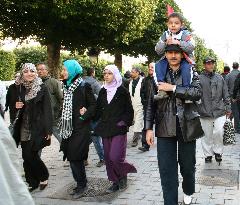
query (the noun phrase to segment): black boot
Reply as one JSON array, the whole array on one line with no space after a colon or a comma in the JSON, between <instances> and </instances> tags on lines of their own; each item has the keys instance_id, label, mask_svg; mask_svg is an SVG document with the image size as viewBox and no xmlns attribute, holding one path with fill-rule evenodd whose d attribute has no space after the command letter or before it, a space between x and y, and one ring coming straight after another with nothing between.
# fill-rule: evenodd
<instances>
[{"instance_id":1,"label":"black boot","mask_svg":"<svg viewBox=\"0 0 240 205\"><path fill-rule=\"evenodd\" d=\"M127 189L127 176L124 177L119 180L119 190L122 191L126 189Z\"/></svg>"},{"instance_id":2,"label":"black boot","mask_svg":"<svg viewBox=\"0 0 240 205\"><path fill-rule=\"evenodd\" d=\"M87 191L87 186L83 187L77 187L77 189L76 189L74 194L73 195L73 199L77 199L83 197L85 193L86 189Z\"/></svg>"},{"instance_id":3,"label":"black boot","mask_svg":"<svg viewBox=\"0 0 240 205\"><path fill-rule=\"evenodd\" d=\"M220 154L215 153L215 158L216 162L220 163L219 164L220 166L222 159L222 155Z\"/></svg>"},{"instance_id":4,"label":"black boot","mask_svg":"<svg viewBox=\"0 0 240 205\"><path fill-rule=\"evenodd\" d=\"M116 183L116 182L112 184L112 186L107 189L106 192L107 193L109 194L112 193L119 191L119 183Z\"/></svg>"},{"instance_id":5,"label":"black boot","mask_svg":"<svg viewBox=\"0 0 240 205\"><path fill-rule=\"evenodd\" d=\"M212 161L212 156L209 156L205 158L205 163L211 163Z\"/></svg>"}]
</instances>

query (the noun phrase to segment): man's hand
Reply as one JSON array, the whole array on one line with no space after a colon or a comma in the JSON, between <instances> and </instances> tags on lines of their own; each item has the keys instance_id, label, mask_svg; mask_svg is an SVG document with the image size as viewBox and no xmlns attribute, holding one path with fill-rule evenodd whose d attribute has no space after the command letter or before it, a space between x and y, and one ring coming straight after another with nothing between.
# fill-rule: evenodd
<instances>
[{"instance_id":1,"label":"man's hand","mask_svg":"<svg viewBox=\"0 0 240 205\"><path fill-rule=\"evenodd\" d=\"M154 145L154 141L153 132L152 130L147 130L146 133L146 138L147 144L151 146Z\"/></svg>"},{"instance_id":2,"label":"man's hand","mask_svg":"<svg viewBox=\"0 0 240 205\"><path fill-rule=\"evenodd\" d=\"M168 84L170 83L159 82L158 86L158 90L167 91L173 91L176 85Z\"/></svg>"}]
</instances>

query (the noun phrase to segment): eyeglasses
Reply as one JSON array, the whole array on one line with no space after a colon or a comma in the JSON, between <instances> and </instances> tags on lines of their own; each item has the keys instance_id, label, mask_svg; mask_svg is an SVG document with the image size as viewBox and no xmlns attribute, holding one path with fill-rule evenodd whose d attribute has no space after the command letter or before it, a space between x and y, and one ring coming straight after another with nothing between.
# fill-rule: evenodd
<instances>
[{"instance_id":1,"label":"eyeglasses","mask_svg":"<svg viewBox=\"0 0 240 205\"><path fill-rule=\"evenodd\" d=\"M104 77L106 75L112 75L114 73L108 72L103 72Z\"/></svg>"}]
</instances>

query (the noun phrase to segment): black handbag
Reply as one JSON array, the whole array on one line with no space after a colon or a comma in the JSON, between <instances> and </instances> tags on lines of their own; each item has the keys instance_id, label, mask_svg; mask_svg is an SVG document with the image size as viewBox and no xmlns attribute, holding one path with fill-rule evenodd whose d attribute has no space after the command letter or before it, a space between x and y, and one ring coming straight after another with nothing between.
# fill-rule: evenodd
<instances>
[{"instance_id":1,"label":"black handbag","mask_svg":"<svg viewBox=\"0 0 240 205\"><path fill-rule=\"evenodd\" d=\"M224 127L223 143L224 145L228 145L235 144L236 142L235 136L235 132L232 122L231 123L230 119L227 118L224 124L224 125L223 129Z\"/></svg>"},{"instance_id":2,"label":"black handbag","mask_svg":"<svg viewBox=\"0 0 240 205\"><path fill-rule=\"evenodd\" d=\"M16 114L16 116L14 120L9 126L10 127L8 127L11 134L13 137L15 128L17 122L19 118L20 112L20 110L18 110Z\"/></svg>"},{"instance_id":3,"label":"black handbag","mask_svg":"<svg viewBox=\"0 0 240 205\"><path fill-rule=\"evenodd\" d=\"M183 121L183 127L182 131L183 133L186 137L185 141L189 142L197 139L203 137L204 133L202 129L202 128L199 116L197 116L191 119L186 119L186 117Z\"/></svg>"}]
</instances>

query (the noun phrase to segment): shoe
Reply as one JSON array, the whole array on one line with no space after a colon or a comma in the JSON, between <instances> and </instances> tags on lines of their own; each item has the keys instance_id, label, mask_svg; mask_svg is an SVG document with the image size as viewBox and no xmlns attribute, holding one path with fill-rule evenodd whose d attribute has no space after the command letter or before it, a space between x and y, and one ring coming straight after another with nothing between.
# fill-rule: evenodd
<instances>
[{"instance_id":1,"label":"shoe","mask_svg":"<svg viewBox=\"0 0 240 205\"><path fill-rule=\"evenodd\" d=\"M113 193L119 191L119 183L113 183L111 187L106 190L106 193L111 194L109 193Z\"/></svg>"},{"instance_id":2,"label":"shoe","mask_svg":"<svg viewBox=\"0 0 240 205\"><path fill-rule=\"evenodd\" d=\"M90 165L89 164L88 160L84 160L84 165L86 166Z\"/></svg>"},{"instance_id":3,"label":"shoe","mask_svg":"<svg viewBox=\"0 0 240 205\"><path fill-rule=\"evenodd\" d=\"M143 147L139 147L138 149L143 152L149 151L149 148Z\"/></svg>"},{"instance_id":4,"label":"shoe","mask_svg":"<svg viewBox=\"0 0 240 205\"><path fill-rule=\"evenodd\" d=\"M220 154L215 153L215 158L216 162L218 162L219 164L219 166L222 160L222 155Z\"/></svg>"},{"instance_id":5,"label":"shoe","mask_svg":"<svg viewBox=\"0 0 240 205\"><path fill-rule=\"evenodd\" d=\"M77 189L76 189L74 194L73 195L73 199L77 199L83 197L85 193L86 189L87 191L87 186L83 187L77 187Z\"/></svg>"},{"instance_id":6,"label":"shoe","mask_svg":"<svg viewBox=\"0 0 240 205\"><path fill-rule=\"evenodd\" d=\"M126 189L127 189L127 176L122 178L119 180L119 190L122 191Z\"/></svg>"},{"instance_id":7,"label":"shoe","mask_svg":"<svg viewBox=\"0 0 240 205\"><path fill-rule=\"evenodd\" d=\"M38 188L40 186L33 186L28 188L29 192L32 192Z\"/></svg>"},{"instance_id":8,"label":"shoe","mask_svg":"<svg viewBox=\"0 0 240 205\"><path fill-rule=\"evenodd\" d=\"M137 141L133 141L131 145L132 147L136 147L138 144L138 142Z\"/></svg>"},{"instance_id":9,"label":"shoe","mask_svg":"<svg viewBox=\"0 0 240 205\"><path fill-rule=\"evenodd\" d=\"M73 188L71 192L70 191L69 195L74 195L75 194L78 187L74 187L76 188Z\"/></svg>"},{"instance_id":10,"label":"shoe","mask_svg":"<svg viewBox=\"0 0 240 205\"><path fill-rule=\"evenodd\" d=\"M100 160L96 165L96 167L103 167L101 166L105 165L105 161L104 160Z\"/></svg>"},{"instance_id":11,"label":"shoe","mask_svg":"<svg viewBox=\"0 0 240 205\"><path fill-rule=\"evenodd\" d=\"M205 163L211 163L212 161L212 156L209 156L205 158Z\"/></svg>"},{"instance_id":12,"label":"shoe","mask_svg":"<svg viewBox=\"0 0 240 205\"><path fill-rule=\"evenodd\" d=\"M43 190L47 187L48 183L48 180L46 183L42 183L40 182L39 188L41 189L39 190Z\"/></svg>"},{"instance_id":13,"label":"shoe","mask_svg":"<svg viewBox=\"0 0 240 205\"><path fill-rule=\"evenodd\" d=\"M184 194L183 205L190 205L192 201L192 195L188 195Z\"/></svg>"}]
</instances>

